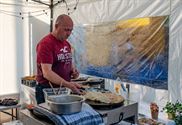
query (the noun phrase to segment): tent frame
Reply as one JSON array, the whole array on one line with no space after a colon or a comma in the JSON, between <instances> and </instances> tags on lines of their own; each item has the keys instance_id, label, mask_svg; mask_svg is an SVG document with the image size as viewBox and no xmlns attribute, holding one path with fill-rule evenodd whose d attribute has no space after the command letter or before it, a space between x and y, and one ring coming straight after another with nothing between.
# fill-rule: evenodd
<instances>
[{"instance_id":1,"label":"tent frame","mask_svg":"<svg viewBox=\"0 0 182 125\"><path fill-rule=\"evenodd\" d=\"M52 32L53 24L53 16L54 10L53 12L55 5L56 7L59 3L64 2L65 2L65 0L61 0L54 4L53 0L50 0L50 4L45 3L39 0L31 0L33 1L47 6L50 8L50 32Z\"/></svg>"}]
</instances>

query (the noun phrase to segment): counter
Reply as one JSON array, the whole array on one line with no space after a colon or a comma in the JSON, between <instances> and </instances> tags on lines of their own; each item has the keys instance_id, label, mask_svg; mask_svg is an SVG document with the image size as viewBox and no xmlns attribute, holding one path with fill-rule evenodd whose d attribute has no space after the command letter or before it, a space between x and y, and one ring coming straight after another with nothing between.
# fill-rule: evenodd
<instances>
[{"instance_id":1,"label":"counter","mask_svg":"<svg viewBox=\"0 0 182 125\"><path fill-rule=\"evenodd\" d=\"M118 124L122 122L122 120L132 123L136 123L138 118L138 103L132 101L126 100L123 106L120 106L120 107L108 110L95 110L98 112L102 115L104 122L104 124L108 125L113 124L119 123ZM37 117L31 113L30 112L30 111L25 109L20 111L20 120L24 123L22 124L29 125L49 125L52 124L47 122L51 120L43 120ZM47 107L47 105L48 104L44 103L40 105L43 107Z\"/></svg>"},{"instance_id":2,"label":"counter","mask_svg":"<svg viewBox=\"0 0 182 125\"><path fill-rule=\"evenodd\" d=\"M117 108L105 110L95 110L98 112L101 114L102 114L104 121L105 124L107 125L115 123L121 123L121 122L123 119L128 122L133 123L137 123L138 115L138 103L130 100L125 100L124 105ZM34 105L35 101L35 97L34 99L35 93L35 89L34 87L30 87L23 85L22 86L22 92L25 93L21 95L24 95L23 102L26 102L33 103ZM20 110L21 121L26 124L24 125L28 125L32 122L35 122L38 124L40 122L42 123L40 124L46 124L44 120L43 122L40 121L36 118L27 110L22 110L21 112ZM30 123L28 119L30 117L31 122ZM110 87L106 86L106 89ZM35 123L33 124L37 125ZM39 122L37 122L38 120Z\"/></svg>"}]
</instances>

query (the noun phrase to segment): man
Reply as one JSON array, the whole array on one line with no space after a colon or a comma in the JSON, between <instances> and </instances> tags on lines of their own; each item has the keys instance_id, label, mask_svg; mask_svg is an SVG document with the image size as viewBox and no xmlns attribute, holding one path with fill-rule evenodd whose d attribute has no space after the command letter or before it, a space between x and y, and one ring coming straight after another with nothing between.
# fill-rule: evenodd
<instances>
[{"instance_id":1,"label":"man","mask_svg":"<svg viewBox=\"0 0 182 125\"><path fill-rule=\"evenodd\" d=\"M67 39L70 35L72 31L73 27L73 23L72 19L68 16L64 14L59 16L58 15L57 21L56 19L55 26L53 32L44 37L38 44L36 49L37 53L37 78L38 85L36 85L36 96L37 104L39 104L45 102L44 97L44 95L42 90L45 88L50 88L49 82L55 87L63 86L69 88L74 92L80 94L79 88L81 87L80 85L76 83L70 82L71 78L71 77L76 78L80 75L73 65L72 62L71 46L68 42Z\"/></svg>"}]
</instances>

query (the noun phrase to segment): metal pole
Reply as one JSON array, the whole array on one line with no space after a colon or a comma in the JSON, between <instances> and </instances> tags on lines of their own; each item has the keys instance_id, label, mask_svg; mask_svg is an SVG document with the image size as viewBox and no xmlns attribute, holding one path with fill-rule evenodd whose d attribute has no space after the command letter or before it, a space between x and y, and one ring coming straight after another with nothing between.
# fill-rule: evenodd
<instances>
[{"instance_id":1,"label":"metal pole","mask_svg":"<svg viewBox=\"0 0 182 125\"><path fill-rule=\"evenodd\" d=\"M50 7L49 5L50 9L50 32L52 32L53 24L53 9L54 5L53 4L53 0L50 1Z\"/></svg>"},{"instance_id":2,"label":"metal pole","mask_svg":"<svg viewBox=\"0 0 182 125\"><path fill-rule=\"evenodd\" d=\"M58 5L60 2L58 2L55 4L53 4L53 0L50 0L50 5L45 3L38 0L32 0L32 1L45 5L49 6L50 10L50 32L52 32L53 26L53 10L54 6ZM60 1L63 2L63 0Z\"/></svg>"},{"instance_id":3,"label":"metal pole","mask_svg":"<svg viewBox=\"0 0 182 125\"><path fill-rule=\"evenodd\" d=\"M52 28L53 20L53 9L54 5L53 4L53 0L50 0L50 5L40 1L36 0L31 0L33 1L44 5L49 6L50 10L50 32L52 32Z\"/></svg>"}]
</instances>

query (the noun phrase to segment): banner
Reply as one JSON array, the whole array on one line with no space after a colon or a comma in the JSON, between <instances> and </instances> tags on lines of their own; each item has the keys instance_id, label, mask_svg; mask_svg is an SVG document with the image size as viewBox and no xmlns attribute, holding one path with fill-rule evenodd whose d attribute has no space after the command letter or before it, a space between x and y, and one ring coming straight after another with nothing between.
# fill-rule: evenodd
<instances>
[{"instance_id":1,"label":"banner","mask_svg":"<svg viewBox=\"0 0 182 125\"><path fill-rule=\"evenodd\" d=\"M139 18L126 20L122 20L114 22L108 22L100 24L86 24L82 26L75 26L72 34L69 39L72 45L73 49L73 54L74 62L81 73L91 75L112 79L116 79L118 77L123 81L135 84L140 84L151 87L161 89L167 89L168 73L168 56L169 40L168 36L169 28L169 16L161 16L159 17L153 17Z\"/></svg>"}]
</instances>

